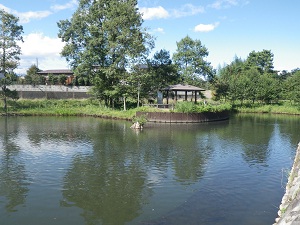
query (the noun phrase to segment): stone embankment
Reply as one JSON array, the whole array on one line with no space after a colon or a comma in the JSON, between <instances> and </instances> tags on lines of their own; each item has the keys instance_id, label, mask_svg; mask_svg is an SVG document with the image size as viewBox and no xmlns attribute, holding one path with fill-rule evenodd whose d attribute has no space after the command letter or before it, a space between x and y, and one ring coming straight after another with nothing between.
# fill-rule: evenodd
<instances>
[{"instance_id":1,"label":"stone embankment","mask_svg":"<svg viewBox=\"0 0 300 225\"><path fill-rule=\"evenodd\" d=\"M291 171L289 177L288 183L286 187L286 192L282 200L279 211L278 212L279 217L276 219L276 223L273 224L276 225L300 225L300 143L299 143L293 166Z\"/></svg>"}]
</instances>

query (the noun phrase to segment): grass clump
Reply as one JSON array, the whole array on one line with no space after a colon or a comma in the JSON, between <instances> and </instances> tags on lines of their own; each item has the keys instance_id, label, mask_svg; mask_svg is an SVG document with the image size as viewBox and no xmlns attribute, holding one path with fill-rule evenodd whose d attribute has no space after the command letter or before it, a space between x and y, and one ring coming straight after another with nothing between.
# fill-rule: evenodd
<instances>
[{"instance_id":1,"label":"grass clump","mask_svg":"<svg viewBox=\"0 0 300 225\"><path fill-rule=\"evenodd\" d=\"M205 103L197 103L185 101L182 102L180 102L176 103L175 107L174 112L189 113L193 113L212 112L216 112L231 111L232 109L232 105L228 103L214 105L210 103L203 104Z\"/></svg>"},{"instance_id":2,"label":"grass clump","mask_svg":"<svg viewBox=\"0 0 300 225\"><path fill-rule=\"evenodd\" d=\"M249 105L235 106L235 108L238 112L245 113L266 113L281 114L285 114L300 115L300 106L291 104L288 102L280 102L282 103L265 105L259 104L253 104Z\"/></svg>"},{"instance_id":3,"label":"grass clump","mask_svg":"<svg viewBox=\"0 0 300 225\"><path fill-rule=\"evenodd\" d=\"M95 116L109 118L115 118L131 120L134 115L135 115L136 109L132 109L125 111L114 109L109 108L99 103L99 101L91 99L77 99L59 100L39 99L31 100L25 99L21 99L16 101L8 101L8 114L20 115L43 116L91 116ZM4 110L1 108L0 113L5 114Z\"/></svg>"},{"instance_id":4,"label":"grass clump","mask_svg":"<svg viewBox=\"0 0 300 225\"><path fill-rule=\"evenodd\" d=\"M133 123L138 123L142 126L144 126L146 124L147 120L147 116L146 115L142 115L140 116L134 116L132 120Z\"/></svg>"}]
</instances>

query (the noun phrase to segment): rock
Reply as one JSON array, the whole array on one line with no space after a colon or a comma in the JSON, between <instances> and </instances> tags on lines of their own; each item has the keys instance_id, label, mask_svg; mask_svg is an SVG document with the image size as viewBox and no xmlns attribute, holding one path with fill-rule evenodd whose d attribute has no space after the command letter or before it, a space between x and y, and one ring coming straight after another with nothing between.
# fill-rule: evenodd
<instances>
[{"instance_id":1,"label":"rock","mask_svg":"<svg viewBox=\"0 0 300 225\"><path fill-rule=\"evenodd\" d=\"M135 122L131 127L133 129L143 129L143 127L139 122Z\"/></svg>"}]
</instances>

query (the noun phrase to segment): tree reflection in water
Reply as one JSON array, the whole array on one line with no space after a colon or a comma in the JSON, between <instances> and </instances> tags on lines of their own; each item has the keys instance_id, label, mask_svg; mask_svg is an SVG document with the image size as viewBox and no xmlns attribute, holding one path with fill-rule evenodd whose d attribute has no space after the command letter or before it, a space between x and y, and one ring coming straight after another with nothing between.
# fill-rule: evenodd
<instances>
[{"instance_id":1,"label":"tree reflection in water","mask_svg":"<svg viewBox=\"0 0 300 225\"><path fill-rule=\"evenodd\" d=\"M83 209L82 215L89 224L123 224L132 221L142 213L142 209L147 203L153 192L154 179L163 180L167 176L169 163L173 162L174 176L185 185L199 181L204 173L204 168L205 162L209 157L209 151L201 151L208 148L204 143L199 147L195 137L198 133L191 135L193 131L183 129L182 132L178 132L172 133L172 130L165 129L161 133L156 129L144 131L136 135L132 135L131 130L120 128L116 130L114 123L101 123L94 133L90 134L92 138L93 146L92 154L88 155L82 154L74 157L70 168L64 178L63 193L62 207L75 206ZM154 178L152 174L159 170L158 177ZM166 179L172 179L172 177Z\"/></svg>"},{"instance_id":2,"label":"tree reflection in water","mask_svg":"<svg viewBox=\"0 0 300 225\"><path fill-rule=\"evenodd\" d=\"M18 127L18 123L10 122L8 116L2 120L0 125L3 129L0 130L0 149L2 149L0 153L0 196L3 196L7 202L5 208L9 212L17 211L16 207L25 204L26 199L26 195L29 190L27 186L29 185L28 179L26 174L24 162L18 156L20 149L17 142L18 138L17 137L20 131Z\"/></svg>"}]
</instances>

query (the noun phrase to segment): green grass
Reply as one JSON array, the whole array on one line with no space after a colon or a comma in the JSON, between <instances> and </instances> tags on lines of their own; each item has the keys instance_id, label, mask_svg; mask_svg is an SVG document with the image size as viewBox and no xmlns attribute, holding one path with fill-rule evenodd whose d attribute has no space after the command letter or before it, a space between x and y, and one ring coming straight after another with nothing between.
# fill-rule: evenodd
<instances>
[{"instance_id":1,"label":"green grass","mask_svg":"<svg viewBox=\"0 0 300 225\"><path fill-rule=\"evenodd\" d=\"M178 102L175 106L174 112L191 113L211 112L213 112L231 111L232 109L232 105L228 103L218 104L213 104L209 103L205 104L201 103L195 104L192 102L182 101L184 102Z\"/></svg>"},{"instance_id":2,"label":"green grass","mask_svg":"<svg viewBox=\"0 0 300 225\"><path fill-rule=\"evenodd\" d=\"M281 114L285 114L300 115L300 105L294 105L287 102L283 102L280 104L264 105L256 104L244 106L235 106L235 109L238 111L236 112L245 113L264 113Z\"/></svg>"},{"instance_id":3,"label":"green grass","mask_svg":"<svg viewBox=\"0 0 300 225\"><path fill-rule=\"evenodd\" d=\"M124 111L121 109L112 109L100 104L98 100L88 99L81 100L77 99L59 100L38 99L32 100L20 99L16 101L10 100L8 102L8 114L13 115L36 115L43 116L41 115L67 116L95 116L109 118L113 118L131 120L133 119L137 111L147 111L149 112L162 111L166 112L166 109L160 109L149 107L142 107L131 109ZM174 112L192 113L207 112L214 112L229 111L233 110L242 113L270 113L291 114L300 115L300 106L291 104L288 102L283 102L280 104L267 105L253 104L233 106L228 103L223 103L221 104L214 102L208 104L188 102L184 101L185 102L178 102L175 107ZM5 113L3 109L3 101L0 101L0 114L4 115Z\"/></svg>"},{"instance_id":4,"label":"green grass","mask_svg":"<svg viewBox=\"0 0 300 225\"><path fill-rule=\"evenodd\" d=\"M120 119L131 120L135 115L137 111L157 111L158 109L147 107L143 107L131 109L125 111L120 109L112 109L100 104L99 101L90 99L78 100L71 99L65 100L57 100L37 99L31 100L25 99L21 99L16 101L8 101L8 115L41 116L94 116L99 117ZM0 114L4 115L5 113L3 109L3 102L0 102Z\"/></svg>"}]
</instances>

